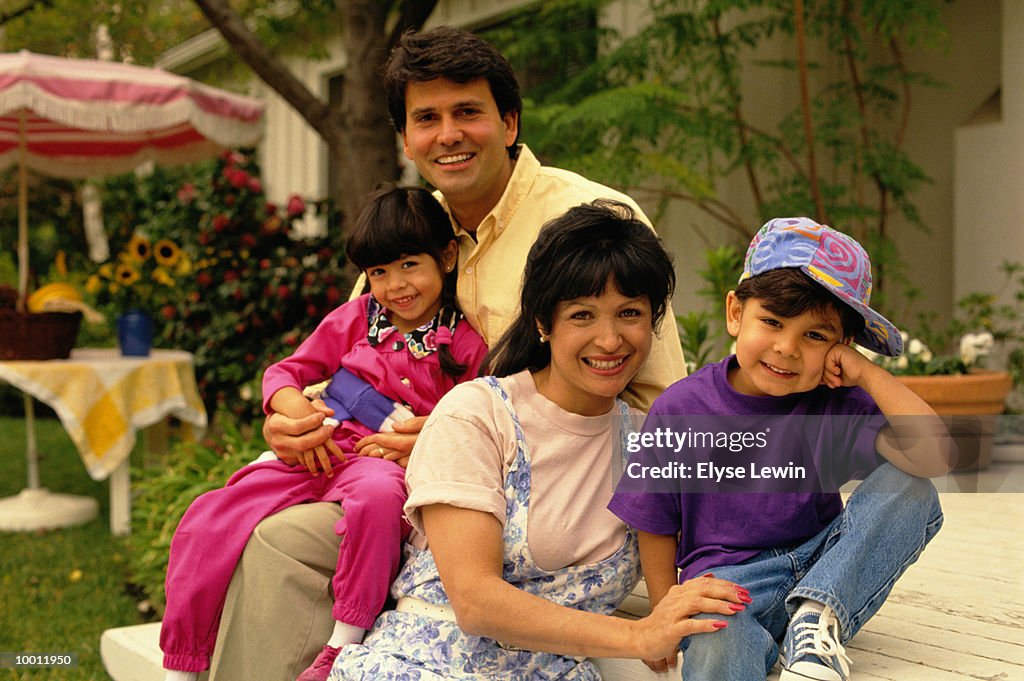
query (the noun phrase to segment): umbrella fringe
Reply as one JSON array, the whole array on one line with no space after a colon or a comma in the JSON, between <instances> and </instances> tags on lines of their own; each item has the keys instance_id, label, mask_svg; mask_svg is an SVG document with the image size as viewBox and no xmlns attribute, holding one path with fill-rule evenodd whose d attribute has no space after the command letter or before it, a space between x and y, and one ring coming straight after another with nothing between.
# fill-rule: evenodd
<instances>
[{"instance_id":1,"label":"umbrella fringe","mask_svg":"<svg viewBox=\"0 0 1024 681\"><path fill-rule=\"evenodd\" d=\"M0 94L0 114L6 115L24 108L39 116L57 123L86 130L119 133L145 133L189 123L204 137L223 148L255 145L262 135L262 118L258 118L255 123L237 118L229 119L202 111L194 101L184 98L172 103L149 106L137 104L127 106L108 101L78 102L50 95L30 83L21 83ZM97 111L99 105L116 108Z\"/></svg>"}]
</instances>

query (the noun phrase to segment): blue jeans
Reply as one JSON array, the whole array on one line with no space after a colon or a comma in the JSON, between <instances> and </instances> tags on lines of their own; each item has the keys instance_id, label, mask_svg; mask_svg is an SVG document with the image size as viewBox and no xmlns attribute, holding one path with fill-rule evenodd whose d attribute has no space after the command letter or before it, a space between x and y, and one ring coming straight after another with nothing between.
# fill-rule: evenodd
<instances>
[{"instance_id":1,"label":"blue jeans","mask_svg":"<svg viewBox=\"0 0 1024 681\"><path fill-rule=\"evenodd\" d=\"M794 548L766 550L741 564L714 568L715 577L732 581L748 589L753 600L744 611L726 618L729 627L713 633L695 635L684 639L680 647L685 651L682 669L683 681L750 681L764 678L776 662L789 619L801 599L812 599L830 606L836 613L841 626L841 642L845 644L882 605L898 578L916 559L941 526L942 514L935 489L929 480L913 477L886 462L861 482L848 501L845 510L815 537ZM718 614L699 616L721 619Z\"/></svg>"}]
</instances>

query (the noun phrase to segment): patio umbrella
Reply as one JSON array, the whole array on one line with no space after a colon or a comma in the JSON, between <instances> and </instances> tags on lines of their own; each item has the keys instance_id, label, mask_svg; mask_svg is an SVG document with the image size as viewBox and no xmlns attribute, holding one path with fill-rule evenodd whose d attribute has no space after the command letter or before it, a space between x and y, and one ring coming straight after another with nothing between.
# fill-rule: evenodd
<instances>
[{"instance_id":1,"label":"patio umbrella","mask_svg":"<svg viewBox=\"0 0 1024 681\"><path fill-rule=\"evenodd\" d=\"M0 172L17 164L19 188L19 292L22 305L27 293L28 263L27 168L44 175L69 178L82 178L129 171L148 160L163 164L180 164L212 157L224 149L255 144L262 136L264 104L256 99L224 91L166 71L115 62L47 56L24 51L0 55Z\"/></svg>"},{"instance_id":2,"label":"patio umbrella","mask_svg":"<svg viewBox=\"0 0 1024 681\"><path fill-rule=\"evenodd\" d=\"M130 171L146 160L166 164L179 164L211 157L228 148L254 145L262 135L264 105L260 101L214 88L162 70L104 61L62 58L24 52L0 54L0 171L18 166L18 212L19 306L23 309L27 297L28 263L27 169L55 177L80 178ZM95 500L52 494L39 487L34 435L32 398L25 394L29 488L16 497L4 500L0 520L11 530L79 523L95 515Z\"/></svg>"}]
</instances>

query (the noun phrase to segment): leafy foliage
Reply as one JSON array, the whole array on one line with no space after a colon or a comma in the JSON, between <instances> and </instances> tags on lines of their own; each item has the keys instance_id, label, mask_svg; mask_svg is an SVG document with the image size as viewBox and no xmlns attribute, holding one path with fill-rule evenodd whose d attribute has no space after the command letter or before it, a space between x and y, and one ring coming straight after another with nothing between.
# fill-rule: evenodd
<instances>
[{"instance_id":1,"label":"leafy foliage","mask_svg":"<svg viewBox=\"0 0 1024 681\"><path fill-rule=\"evenodd\" d=\"M940 14L943 0L913 0L897 3L850 0L807 0L803 34L798 31L792 4L768 0L649 0L645 5L651 19L631 34L589 26L578 17L599 14L608 3L597 0L546 0L490 35L506 53L534 62L544 58L563 76L527 91L526 139L546 160L631 192L693 204L734 233L736 242L744 245L763 221L781 215L806 215L837 225L871 246L873 235L887 236L894 218L921 227L913 193L929 179L903 148L910 85L934 85L926 76L908 70L901 53L908 45L936 46L946 37ZM811 87L807 98L777 103L782 114L773 120L762 111L750 111L743 93L769 76L781 92L799 92L798 81L806 77ZM730 179L744 179L755 215L722 202L717 189ZM809 54L820 57L801 66L795 45L806 40ZM884 271L893 253L888 249L871 254ZM589 61L572 51L580 45L595 45ZM566 31L574 16L579 29Z\"/></svg>"},{"instance_id":2,"label":"leafy foliage","mask_svg":"<svg viewBox=\"0 0 1024 681\"><path fill-rule=\"evenodd\" d=\"M229 477L242 466L256 459L266 447L260 438L248 437L226 417L217 420L223 429L216 439L209 438L202 443L182 442L175 445L165 457L166 465L160 468L144 468L134 473L132 514L129 561L132 581L145 591L154 609L162 614L165 604L164 581L166 574L170 541L177 526L189 505L201 494L224 486Z\"/></svg>"},{"instance_id":3,"label":"leafy foliage","mask_svg":"<svg viewBox=\"0 0 1024 681\"><path fill-rule=\"evenodd\" d=\"M179 245L192 266L186 275L175 275L176 292L156 312L156 344L184 349L194 353L198 384L209 413L221 408L247 419L261 414L259 380L263 368L289 354L344 297L350 287L343 274L341 250L327 237L297 237L295 227L308 211L305 200L293 194L285 207L266 202L256 163L249 153L229 152L217 160L182 170L159 169L143 180L127 175L109 181L104 201L113 250L141 233L155 244L165 239ZM309 212L327 212L326 204L314 204Z\"/></svg>"}]
</instances>

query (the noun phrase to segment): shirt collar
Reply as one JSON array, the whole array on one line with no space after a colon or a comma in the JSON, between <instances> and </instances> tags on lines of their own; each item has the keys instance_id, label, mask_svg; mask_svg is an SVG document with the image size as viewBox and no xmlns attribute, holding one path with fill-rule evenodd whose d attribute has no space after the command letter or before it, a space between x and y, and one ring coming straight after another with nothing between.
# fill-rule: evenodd
<instances>
[{"instance_id":1,"label":"shirt collar","mask_svg":"<svg viewBox=\"0 0 1024 681\"><path fill-rule=\"evenodd\" d=\"M500 234L510 222L514 214L530 191L541 169L540 163L526 144L519 144L519 152L512 173L500 200L484 218L476 230L475 238L457 223L446 200L440 192L435 192L435 195L451 218L457 238L468 237L478 241L490 230L494 230L496 236Z\"/></svg>"},{"instance_id":2,"label":"shirt collar","mask_svg":"<svg viewBox=\"0 0 1024 681\"><path fill-rule=\"evenodd\" d=\"M368 297L367 311L368 323L367 342L375 347L394 334L398 334L404 338L405 345L414 357L421 359L439 350L441 346L451 344L455 327L463 316L457 308L443 305L431 321L405 334L400 334L396 326L387 317L387 310L372 295Z\"/></svg>"}]
</instances>

